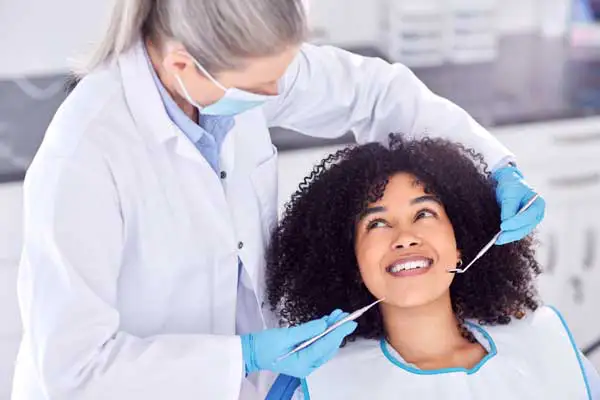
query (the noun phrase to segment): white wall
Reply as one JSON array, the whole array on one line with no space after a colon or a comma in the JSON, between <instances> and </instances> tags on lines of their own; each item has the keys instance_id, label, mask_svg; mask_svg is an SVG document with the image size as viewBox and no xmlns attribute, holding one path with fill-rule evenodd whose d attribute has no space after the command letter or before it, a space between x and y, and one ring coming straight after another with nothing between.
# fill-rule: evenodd
<instances>
[{"instance_id":1,"label":"white wall","mask_svg":"<svg viewBox=\"0 0 600 400\"><path fill-rule=\"evenodd\" d=\"M77 55L88 47L90 42L97 39L101 33L107 20L109 5L113 0L0 0L0 49L2 53L2 61L0 65L0 77L16 77L24 75L54 73L68 70L68 59Z\"/></svg>"},{"instance_id":2,"label":"white wall","mask_svg":"<svg viewBox=\"0 0 600 400\"><path fill-rule=\"evenodd\" d=\"M87 49L93 41L99 38L104 29L108 16L109 6L114 0L54 0L50 1L34 0L1 0L0 5L0 46L3 56L0 65L0 77L11 77L34 74L42 74L66 71L69 66L68 59L78 56ZM312 0L311 11L313 27L329 29L328 39L335 44L367 45L372 44L378 40L379 14L379 1L349 0ZM498 20L500 30L506 33L525 32L537 29L535 9L536 0L502 0Z\"/></svg>"}]
</instances>

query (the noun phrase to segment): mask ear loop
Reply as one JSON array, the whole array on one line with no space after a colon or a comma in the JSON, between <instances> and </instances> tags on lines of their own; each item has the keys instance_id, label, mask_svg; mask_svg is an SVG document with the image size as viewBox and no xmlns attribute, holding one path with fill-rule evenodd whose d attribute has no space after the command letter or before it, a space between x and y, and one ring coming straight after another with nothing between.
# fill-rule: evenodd
<instances>
[{"instance_id":1,"label":"mask ear loop","mask_svg":"<svg viewBox=\"0 0 600 400\"><path fill-rule=\"evenodd\" d=\"M200 106L197 102L193 100L186 88L181 78L178 74L175 74L175 78L177 81L185 97L188 102L189 103L194 106L199 110L201 111L204 107Z\"/></svg>"},{"instance_id":2,"label":"mask ear loop","mask_svg":"<svg viewBox=\"0 0 600 400\"><path fill-rule=\"evenodd\" d=\"M207 78L214 84L219 88L225 92L227 91L227 88L215 79L198 61L188 53L184 52L180 52L190 57L196 66L205 76Z\"/></svg>"}]
</instances>

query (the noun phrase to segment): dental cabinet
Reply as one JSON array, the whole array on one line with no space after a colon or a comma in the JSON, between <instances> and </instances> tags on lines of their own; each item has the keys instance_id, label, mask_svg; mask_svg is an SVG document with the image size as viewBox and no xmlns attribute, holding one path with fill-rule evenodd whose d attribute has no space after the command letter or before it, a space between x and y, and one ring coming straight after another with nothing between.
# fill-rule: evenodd
<instances>
[{"instance_id":1,"label":"dental cabinet","mask_svg":"<svg viewBox=\"0 0 600 400\"><path fill-rule=\"evenodd\" d=\"M600 339L600 319L598 309L600 302L600 117L495 130L497 138L514 151L528 180L547 200L547 214L538 231L539 244L538 257L545 271L539 279L541 295L547 303L554 305L562 311L578 343L583 349L596 348L590 355L596 366L600 366L600 350L597 346Z\"/></svg>"}]
</instances>

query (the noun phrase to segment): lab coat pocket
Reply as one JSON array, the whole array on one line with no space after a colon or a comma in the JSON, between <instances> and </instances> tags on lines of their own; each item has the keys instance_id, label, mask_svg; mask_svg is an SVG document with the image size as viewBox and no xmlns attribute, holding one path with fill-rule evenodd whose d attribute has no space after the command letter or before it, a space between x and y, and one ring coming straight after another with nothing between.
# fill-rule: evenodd
<instances>
[{"instance_id":1,"label":"lab coat pocket","mask_svg":"<svg viewBox=\"0 0 600 400\"><path fill-rule=\"evenodd\" d=\"M251 175L252 184L256 193L260 210L261 224L262 229L265 240L267 242L273 230L276 226L277 222L278 186L278 154L277 150L273 145L273 153L264 161L258 165Z\"/></svg>"}]
</instances>

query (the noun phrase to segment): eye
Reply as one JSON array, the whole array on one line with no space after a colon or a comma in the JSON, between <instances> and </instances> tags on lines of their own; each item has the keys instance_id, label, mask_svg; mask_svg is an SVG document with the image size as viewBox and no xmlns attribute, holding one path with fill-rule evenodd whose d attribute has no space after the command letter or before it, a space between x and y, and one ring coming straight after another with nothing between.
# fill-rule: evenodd
<instances>
[{"instance_id":1,"label":"eye","mask_svg":"<svg viewBox=\"0 0 600 400\"><path fill-rule=\"evenodd\" d=\"M369 231L376 228L386 227L390 225L385 220L381 219L376 219L368 223L366 228L368 232Z\"/></svg>"},{"instance_id":2,"label":"eye","mask_svg":"<svg viewBox=\"0 0 600 400\"><path fill-rule=\"evenodd\" d=\"M415 216L415 221L425 218L432 218L430 217L437 218L438 216L438 214L436 212L429 209L424 209L417 212L417 214Z\"/></svg>"}]
</instances>

